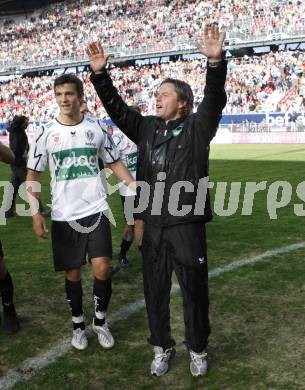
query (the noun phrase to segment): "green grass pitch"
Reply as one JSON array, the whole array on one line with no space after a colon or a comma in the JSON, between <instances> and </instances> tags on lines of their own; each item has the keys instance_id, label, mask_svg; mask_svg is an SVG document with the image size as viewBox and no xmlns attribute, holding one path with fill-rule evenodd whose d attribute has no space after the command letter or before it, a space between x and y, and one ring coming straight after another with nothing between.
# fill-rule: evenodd
<instances>
[{"instance_id":1,"label":"green grass pitch","mask_svg":"<svg viewBox=\"0 0 305 390\"><path fill-rule=\"evenodd\" d=\"M126 319L115 323L111 328L116 341L115 349L108 351L102 350L95 337L90 339L88 349L82 352L71 350L42 370L29 381L16 384L15 389L123 389L207 389L211 390L236 389L305 389L305 248L272 257L261 262L225 273L210 280L210 307L212 332L208 351L209 361L209 371L206 377L197 379L192 377L189 371L189 358L183 346L184 328L181 299L179 293L173 296L171 302L172 332L177 342L177 354L168 373L160 378L151 377L149 371L152 354L151 348L146 342L148 332L145 308ZM304 217L295 215L294 204L305 204L296 194L297 185L304 181L305 145L213 145L211 149L210 170L210 180L214 182L241 182L241 194L236 213L228 217L216 215L207 228L210 270L273 249L304 241ZM16 217L9 220L6 226L0 226L0 236L4 245L7 265L15 281L16 307L20 317L22 329L16 336L6 337L0 332L0 377L5 375L10 368L18 368L24 360L48 350L60 339L71 334L71 316L65 299L63 274L55 274L52 265L50 240L38 240L32 231L30 217ZM119 309L143 297L141 269L141 259L134 244L128 257L132 260L132 267L119 272L113 279L113 294L109 311L113 313ZM292 187L291 202L277 211L277 219L270 219L267 208L268 188L276 181L287 181ZM253 205L253 215L242 215L244 193L246 182L259 182L266 181L266 190L256 193ZM92 276L90 266L86 266L83 275L85 316L88 325L91 321L93 312L92 291ZM123 222L119 197L116 193L111 198L110 203L118 223L113 232L114 264L118 253ZM43 203L49 202L48 174L43 174ZM9 179L9 168L1 163L1 181ZM282 197L279 190L277 201ZM215 188L211 191L214 200Z\"/></svg>"}]
</instances>

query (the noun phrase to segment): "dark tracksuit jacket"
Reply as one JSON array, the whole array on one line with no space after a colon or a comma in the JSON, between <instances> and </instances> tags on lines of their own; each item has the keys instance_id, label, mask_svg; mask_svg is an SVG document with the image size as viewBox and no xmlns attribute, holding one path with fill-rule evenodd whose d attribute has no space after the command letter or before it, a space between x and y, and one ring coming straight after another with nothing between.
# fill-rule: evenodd
<instances>
[{"instance_id":1,"label":"dark tracksuit jacket","mask_svg":"<svg viewBox=\"0 0 305 390\"><path fill-rule=\"evenodd\" d=\"M13 211L15 207L15 201L18 190L20 186L26 179L27 167L26 169L27 163L27 156L29 148L28 138L25 132L18 129L12 129L9 134L9 143L10 149L14 152L15 158L14 164L10 164L12 173L11 180L14 189L13 198L10 210Z\"/></svg>"},{"instance_id":2,"label":"dark tracksuit jacket","mask_svg":"<svg viewBox=\"0 0 305 390\"><path fill-rule=\"evenodd\" d=\"M139 113L129 108L118 94L106 70L99 75L91 74L91 80L107 112L112 120L138 147L137 181L146 181L151 189L148 207L135 216L145 221L145 229L143 239L143 268L144 290L151 334L149 341L164 348L172 346L174 342L170 335L169 316L169 295L171 284L171 271L175 270L183 296L186 331L186 341L189 347L196 352L201 352L206 346L210 330L208 318L208 294L205 225L212 217L209 196L197 199L197 188L203 178L208 176L209 145L216 132L226 100L225 85L227 64L224 60L219 67L207 69L204 97L195 114L166 123L163 119L153 116L144 117ZM162 204L155 214L153 201L154 187L164 180L164 193L161 197ZM188 182L188 189L176 183L180 181ZM160 172L166 172L165 180L157 177ZM188 212L181 212L186 204Z\"/></svg>"}]
</instances>

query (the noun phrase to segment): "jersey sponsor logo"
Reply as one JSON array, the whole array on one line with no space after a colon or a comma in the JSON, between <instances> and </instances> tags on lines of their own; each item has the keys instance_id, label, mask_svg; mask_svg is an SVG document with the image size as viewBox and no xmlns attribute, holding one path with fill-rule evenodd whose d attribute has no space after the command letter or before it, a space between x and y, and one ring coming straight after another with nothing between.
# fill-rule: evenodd
<instances>
[{"instance_id":1,"label":"jersey sponsor logo","mask_svg":"<svg viewBox=\"0 0 305 390\"><path fill-rule=\"evenodd\" d=\"M133 152L135 153L131 153L126 156L126 161L128 170L132 171L136 171L137 167L137 152Z\"/></svg>"},{"instance_id":2,"label":"jersey sponsor logo","mask_svg":"<svg viewBox=\"0 0 305 390\"><path fill-rule=\"evenodd\" d=\"M95 120L91 118L87 117L86 116L85 120L90 123L95 123Z\"/></svg>"},{"instance_id":3,"label":"jersey sponsor logo","mask_svg":"<svg viewBox=\"0 0 305 390\"><path fill-rule=\"evenodd\" d=\"M53 152L52 155L55 165L55 173L56 181L71 180L92 177L96 177L99 173L97 157L97 148L74 148L70 149L62 150L57 152Z\"/></svg>"}]
</instances>

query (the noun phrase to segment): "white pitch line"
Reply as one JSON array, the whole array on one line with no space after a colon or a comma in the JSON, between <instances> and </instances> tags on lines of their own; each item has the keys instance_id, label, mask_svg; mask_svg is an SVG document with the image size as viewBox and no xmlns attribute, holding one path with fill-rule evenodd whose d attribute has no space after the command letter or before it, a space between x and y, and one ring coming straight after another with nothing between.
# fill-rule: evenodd
<instances>
[{"instance_id":1,"label":"white pitch line","mask_svg":"<svg viewBox=\"0 0 305 390\"><path fill-rule=\"evenodd\" d=\"M269 250L259 255L251 257L250 258L237 261L228 264L222 267L216 268L210 271L209 274L209 278L214 277L216 277L223 273L239 268L246 265L255 263L266 258L267 258L290 252L296 250L300 249L305 248L305 242L300 242L302 243L292 244L285 247Z\"/></svg>"},{"instance_id":2,"label":"white pitch line","mask_svg":"<svg viewBox=\"0 0 305 390\"><path fill-rule=\"evenodd\" d=\"M27 381L37 374L40 370L52 363L71 349L71 337L66 337L59 341L46 351L33 358L26 359L22 365L18 368L9 370L0 380L0 390L6 390L11 389L16 384L22 381ZM242 267L246 265L250 265L265 259L300 249L305 248L305 242L289 245L285 247L269 250L259 255L233 262L222 267L216 268L209 272L209 278L217 277L222 274ZM120 309L112 315L109 316L109 322L113 324L119 321L126 319L146 306L143 298L125 307ZM172 293L179 290L179 286L175 283L172 287ZM87 327L89 335L92 335L91 327Z\"/></svg>"}]
</instances>

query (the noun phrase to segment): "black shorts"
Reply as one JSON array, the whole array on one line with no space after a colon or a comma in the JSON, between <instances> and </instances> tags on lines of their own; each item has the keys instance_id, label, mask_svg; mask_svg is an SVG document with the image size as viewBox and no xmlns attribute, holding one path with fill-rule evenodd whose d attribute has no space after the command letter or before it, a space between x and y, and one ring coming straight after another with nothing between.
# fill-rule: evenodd
<instances>
[{"instance_id":1,"label":"black shorts","mask_svg":"<svg viewBox=\"0 0 305 390\"><path fill-rule=\"evenodd\" d=\"M96 214L73 221L52 221L52 243L54 266L55 271L62 271L79 268L86 263L86 258L88 254L89 262L92 258L101 257L112 257L112 247L111 230L108 218L103 214Z\"/></svg>"},{"instance_id":2,"label":"black shorts","mask_svg":"<svg viewBox=\"0 0 305 390\"><path fill-rule=\"evenodd\" d=\"M4 256L3 248L1 240L0 241L0 258L3 258Z\"/></svg>"},{"instance_id":3,"label":"black shorts","mask_svg":"<svg viewBox=\"0 0 305 390\"><path fill-rule=\"evenodd\" d=\"M132 216L130 212L129 214L127 210L125 210L125 206L126 198L129 198L134 206L135 198L135 196L131 196L125 197L127 196L120 195L123 208L123 212L126 224L130 225L134 225L134 223L133 214Z\"/></svg>"}]
</instances>

